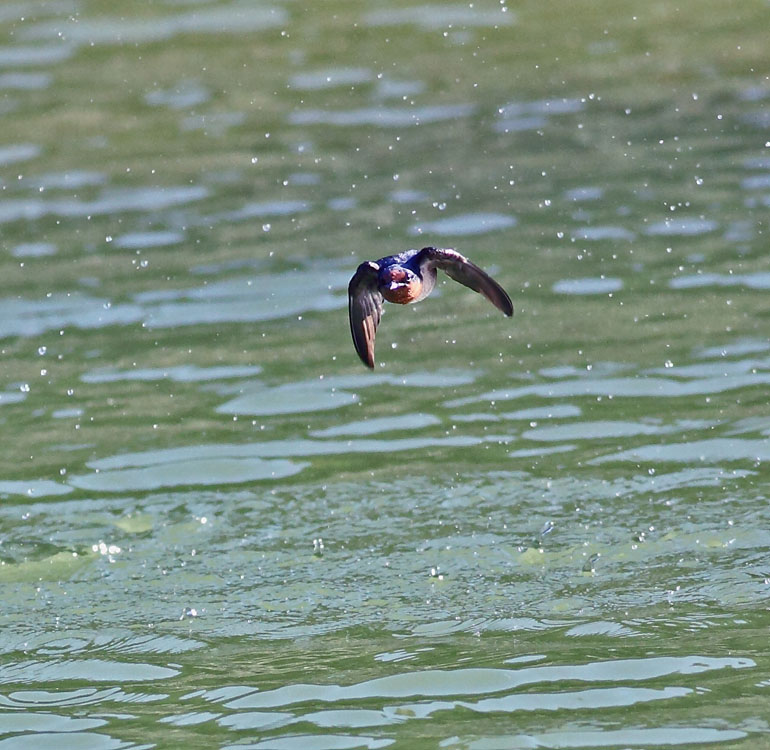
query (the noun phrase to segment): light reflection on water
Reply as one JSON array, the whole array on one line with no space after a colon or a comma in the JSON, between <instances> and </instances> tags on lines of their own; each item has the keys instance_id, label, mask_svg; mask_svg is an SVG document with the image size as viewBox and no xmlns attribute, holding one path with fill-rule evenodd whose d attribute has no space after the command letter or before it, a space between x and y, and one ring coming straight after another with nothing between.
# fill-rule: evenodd
<instances>
[{"instance_id":1,"label":"light reflection on water","mask_svg":"<svg viewBox=\"0 0 770 750\"><path fill-rule=\"evenodd\" d=\"M366 24L373 26L383 26L413 24L425 30L451 28L455 26L466 27L488 27L507 26L514 23L514 16L507 7L491 10L467 7L461 4L440 3L431 5L420 5L403 8L388 8L370 12L365 17Z\"/></svg>"},{"instance_id":2,"label":"light reflection on water","mask_svg":"<svg viewBox=\"0 0 770 750\"><path fill-rule=\"evenodd\" d=\"M0 166L4 166L34 158L40 155L41 149L35 144L25 143L0 147Z\"/></svg>"},{"instance_id":3,"label":"light reflection on water","mask_svg":"<svg viewBox=\"0 0 770 750\"><path fill-rule=\"evenodd\" d=\"M159 289L134 295L133 302L113 304L109 299L88 296L82 292L50 293L40 300L17 298L0 299L0 336L20 336L31 337L67 326L82 328L99 328L142 321L149 327L173 327L206 323L268 320L315 310L326 310L344 307L346 299L332 292L345 286L345 281L339 273L300 270L283 274L242 277L185 289Z\"/></svg>"},{"instance_id":4,"label":"light reflection on water","mask_svg":"<svg viewBox=\"0 0 770 750\"><path fill-rule=\"evenodd\" d=\"M597 661L588 665L568 666L524 667L512 670L496 669L463 669L388 676L348 687L312 685L290 686L271 691L254 692L227 702L225 706L232 709L281 707L309 701L340 702L378 697L394 698L447 696L452 695L480 695L514 690L526 685L561 682L614 682L621 673L628 682L642 681L664 676L694 674L728 668L739 669L757 666L751 659L712 659L700 657L676 658L658 658L634 660ZM508 703L504 710L516 710L515 705L519 702L519 708L535 708L537 704L534 695L510 700L488 699L473 707L482 710L501 710L503 703Z\"/></svg>"},{"instance_id":5,"label":"light reflection on water","mask_svg":"<svg viewBox=\"0 0 770 750\"><path fill-rule=\"evenodd\" d=\"M100 44L142 44L169 39L178 34L191 33L208 33L217 34L257 32L283 25L289 18L282 8L259 7L238 1L207 8L202 6L191 11L167 14L157 17L138 19L123 17L79 18L33 23L26 26L19 35L24 40L44 40L61 38L70 43L87 45Z\"/></svg>"},{"instance_id":6,"label":"light reflection on water","mask_svg":"<svg viewBox=\"0 0 770 750\"><path fill-rule=\"evenodd\" d=\"M57 63L67 59L73 54L74 49L71 45L65 44L47 45L37 44L35 45L17 45L0 47L0 67L21 67L43 65Z\"/></svg>"},{"instance_id":7,"label":"light reflection on water","mask_svg":"<svg viewBox=\"0 0 770 750\"><path fill-rule=\"evenodd\" d=\"M770 427L765 396L769 378L763 215L768 202L767 87L746 71L762 69L766 18L747 18L739 46L730 34L742 20L713 8L705 36L700 6L628 20L613 5L574 15L455 3L344 8L175 0L118 16L108 3L51 2L0 6L3 143L0 154L3 289L0 300L0 423L5 438L0 467L0 684L0 746L132 748L179 744L274 748L426 746L446 748L655 746L753 743L766 734L768 559L766 471ZM514 299L516 317L499 321L471 291L454 286L405 311L387 305L376 372L361 367L350 343L345 310L347 281L358 263L414 244L453 245L495 273ZM636 53L640 33L651 42L642 65Z\"/></svg>"},{"instance_id":8,"label":"light reflection on water","mask_svg":"<svg viewBox=\"0 0 770 750\"><path fill-rule=\"evenodd\" d=\"M0 223L9 223L21 220L34 221L48 216L76 218L86 218L96 215L138 211L143 212L157 210L200 200L207 196L208 190L202 186L183 186L156 188L145 186L140 188L106 189L100 198L92 201L69 200L65 199L47 200L36 198L4 200L0 208Z\"/></svg>"},{"instance_id":9,"label":"light reflection on water","mask_svg":"<svg viewBox=\"0 0 770 750\"><path fill-rule=\"evenodd\" d=\"M456 105L438 105L422 107L398 108L380 106L333 112L321 109L301 109L293 111L289 116L288 121L291 125L371 126L389 128L399 128L407 126L415 126L444 121L452 121L472 114L475 107L469 104L460 104Z\"/></svg>"},{"instance_id":10,"label":"light reflection on water","mask_svg":"<svg viewBox=\"0 0 770 750\"><path fill-rule=\"evenodd\" d=\"M759 272L748 274L728 274L704 273L674 278L669 282L671 287L675 289L683 289L712 286L724 287L741 286L756 289L770 289L770 272Z\"/></svg>"},{"instance_id":11,"label":"light reflection on water","mask_svg":"<svg viewBox=\"0 0 770 750\"><path fill-rule=\"evenodd\" d=\"M372 81L375 76L371 69L354 67L355 68L333 68L326 70L299 73L294 75L290 78L290 83L293 88L310 90L330 88L341 86L352 86Z\"/></svg>"},{"instance_id":12,"label":"light reflection on water","mask_svg":"<svg viewBox=\"0 0 770 750\"><path fill-rule=\"evenodd\" d=\"M579 240L599 241L606 240L622 240L633 241L637 236L631 231L623 227L611 226L592 226L582 228L573 233L573 238Z\"/></svg>"},{"instance_id":13,"label":"light reflection on water","mask_svg":"<svg viewBox=\"0 0 770 750\"><path fill-rule=\"evenodd\" d=\"M615 278L600 277L596 278L567 279L556 282L553 286L553 291L557 293L566 294L588 295L595 294L607 294L621 290L623 287L623 279Z\"/></svg>"},{"instance_id":14,"label":"light reflection on water","mask_svg":"<svg viewBox=\"0 0 770 750\"><path fill-rule=\"evenodd\" d=\"M432 221L422 222L413 226L409 232L414 235L462 236L479 234L513 227L517 223L515 217L499 214L483 213L448 217Z\"/></svg>"},{"instance_id":15,"label":"light reflection on water","mask_svg":"<svg viewBox=\"0 0 770 750\"><path fill-rule=\"evenodd\" d=\"M84 373L81 377L82 381L88 383L106 383L126 380L145 381L152 381L166 379L182 382L196 382L248 377L258 374L262 369L258 366L228 366L198 367L190 365L182 365L165 369L155 368L141 368L124 371L118 371L113 368L104 368Z\"/></svg>"}]
</instances>

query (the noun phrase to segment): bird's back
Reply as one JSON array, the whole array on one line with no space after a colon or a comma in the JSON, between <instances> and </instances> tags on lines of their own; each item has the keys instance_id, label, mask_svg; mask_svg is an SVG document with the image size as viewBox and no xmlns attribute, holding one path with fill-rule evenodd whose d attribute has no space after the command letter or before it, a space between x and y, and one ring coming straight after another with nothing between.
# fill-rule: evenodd
<instances>
[{"instance_id":1,"label":"bird's back","mask_svg":"<svg viewBox=\"0 0 770 750\"><path fill-rule=\"evenodd\" d=\"M391 265L397 265L408 266L412 271L419 272L417 267L412 268L412 263L419 251L414 249L411 249L400 253L384 257L376 261L380 268Z\"/></svg>"}]
</instances>

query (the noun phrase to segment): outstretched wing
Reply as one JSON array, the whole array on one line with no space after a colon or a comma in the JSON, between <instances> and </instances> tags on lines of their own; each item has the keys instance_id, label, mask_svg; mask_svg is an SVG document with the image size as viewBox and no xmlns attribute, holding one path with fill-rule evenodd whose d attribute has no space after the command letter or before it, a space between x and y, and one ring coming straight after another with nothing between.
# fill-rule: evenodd
<instances>
[{"instance_id":1,"label":"outstretched wing","mask_svg":"<svg viewBox=\"0 0 770 750\"><path fill-rule=\"evenodd\" d=\"M513 312L513 306L510 297L502 287L484 271L455 250L428 247L420 250L420 255L436 267L441 269L456 281L483 295L507 316L511 316Z\"/></svg>"},{"instance_id":2,"label":"outstretched wing","mask_svg":"<svg viewBox=\"0 0 770 750\"><path fill-rule=\"evenodd\" d=\"M374 368L374 357L375 335L382 314L383 298L378 289L377 283L379 266L370 260L361 264L352 278L348 286L350 327L354 344L357 352L362 361L370 368Z\"/></svg>"}]
</instances>

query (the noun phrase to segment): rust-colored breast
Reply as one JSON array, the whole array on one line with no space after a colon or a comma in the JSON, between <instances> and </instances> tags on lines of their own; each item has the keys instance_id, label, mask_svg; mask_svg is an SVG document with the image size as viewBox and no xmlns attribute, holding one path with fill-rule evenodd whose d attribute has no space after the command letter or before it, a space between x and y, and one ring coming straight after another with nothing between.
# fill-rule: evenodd
<instances>
[{"instance_id":1,"label":"rust-colored breast","mask_svg":"<svg viewBox=\"0 0 770 750\"><path fill-rule=\"evenodd\" d=\"M417 299L421 291L422 284L418 279L407 284L404 284L394 289L382 289L382 293L385 299L392 303L403 304L407 304Z\"/></svg>"}]
</instances>

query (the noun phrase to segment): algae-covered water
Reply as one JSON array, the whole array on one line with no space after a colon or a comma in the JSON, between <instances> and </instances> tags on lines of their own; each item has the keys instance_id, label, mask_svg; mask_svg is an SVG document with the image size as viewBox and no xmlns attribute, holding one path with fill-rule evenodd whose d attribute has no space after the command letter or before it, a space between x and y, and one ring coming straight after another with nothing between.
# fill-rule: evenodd
<instances>
[{"instance_id":1,"label":"algae-covered water","mask_svg":"<svg viewBox=\"0 0 770 750\"><path fill-rule=\"evenodd\" d=\"M770 94L767 3L554 3L254 2L178 0L118 6L105 0L21 0L0 5L0 749L241 748L308 750L393 747L492 750L507 748L770 747L770 557L767 465L770 458L770 259ZM363 368L349 339L346 286L359 262L426 244L455 247L494 275L514 299L512 320L447 277L426 302L403 308L388 304L378 335L375 372Z\"/></svg>"}]
</instances>

